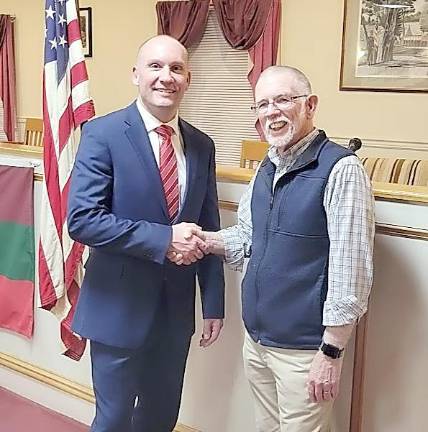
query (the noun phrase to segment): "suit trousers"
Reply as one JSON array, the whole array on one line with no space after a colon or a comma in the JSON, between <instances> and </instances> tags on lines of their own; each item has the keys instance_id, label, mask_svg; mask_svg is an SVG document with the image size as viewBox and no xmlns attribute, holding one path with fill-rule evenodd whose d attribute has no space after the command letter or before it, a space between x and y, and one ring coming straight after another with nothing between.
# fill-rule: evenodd
<instances>
[{"instance_id":1,"label":"suit trousers","mask_svg":"<svg viewBox=\"0 0 428 432\"><path fill-rule=\"evenodd\" d=\"M254 400L257 432L328 432L330 428L330 420L333 403L332 401L316 403L310 401L307 389L307 383L310 367L316 351L312 350L300 350L276 348L263 346L253 341L246 331L243 350L244 366L246 375L250 385Z\"/></svg>"},{"instance_id":2,"label":"suit trousers","mask_svg":"<svg viewBox=\"0 0 428 432\"><path fill-rule=\"evenodd\" d=\"M91 427L91 432L171 432L176 425L180 404L184 372L190 343L191 335L174 334L173 330L164 325L160 324L150 342L137 349L118 348L91 341L92 378L96 400L96 414Z\"/></svg>"}]
</instances>

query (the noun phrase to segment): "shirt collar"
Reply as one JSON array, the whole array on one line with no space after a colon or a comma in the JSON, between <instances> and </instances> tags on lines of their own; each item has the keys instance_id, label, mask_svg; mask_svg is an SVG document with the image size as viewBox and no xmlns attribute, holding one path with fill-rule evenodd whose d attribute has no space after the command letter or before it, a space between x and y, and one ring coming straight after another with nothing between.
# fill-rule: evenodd
<instances>
[{"instance_id":1,"label":"shirt collar","mask_svg":"<svg viewBox=\"0 0 428 432\"><path fill-rule=\"evenodd\" d=\"M166 123L162 122L150 113L144 105L142 101L140 96L138 96L136 103L139 112L141 116L148 134L153 131L158 127L163 124L170 126L174 131L177 135L179 130L178 121L178 114L170 121Z\"/></svg>"},{"instance_id":2,"label":"shirt collar","mask_svg":"<svg viewBox=\"0 0 428 432\"><path fill-rule=\"evenodd\" d=\"M275 146L271 146L268 152L268 156L272 163L278 167L281 167L285 165L289 165L291 161L294 162L298 156L304 152L318 135L320 131L316 128L300 140L290 148L285 151L284 153L280 154Z\"/></svg>"}]
</instances>

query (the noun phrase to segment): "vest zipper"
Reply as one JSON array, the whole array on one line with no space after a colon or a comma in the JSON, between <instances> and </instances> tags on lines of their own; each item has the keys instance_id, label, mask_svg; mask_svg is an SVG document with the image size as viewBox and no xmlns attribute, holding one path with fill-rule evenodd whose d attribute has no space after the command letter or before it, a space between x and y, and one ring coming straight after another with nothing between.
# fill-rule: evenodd
<instances>
[{"instance_id":1,"label":"vest zipper","mask_svg":"<svg viewBox=\"0 0 428 432\"><path fill-rule=\"evenodd\" d=\"M257 337L257 343L260 343L260 327L258 317L259 316L258 312L259 294L260 290L259 277L259 270L262 263L265 257L266 252L267 248L266 245L268 238L268 229L270 225L272 216L272 212L271 211L273 207L275 195L277 189L275 184L274 190L271 194L269 207L270 209L264 234L264 249L263 254L260 260L258 265L255 279L256 289L256 315Z\"/></svg>"}]
</instances>

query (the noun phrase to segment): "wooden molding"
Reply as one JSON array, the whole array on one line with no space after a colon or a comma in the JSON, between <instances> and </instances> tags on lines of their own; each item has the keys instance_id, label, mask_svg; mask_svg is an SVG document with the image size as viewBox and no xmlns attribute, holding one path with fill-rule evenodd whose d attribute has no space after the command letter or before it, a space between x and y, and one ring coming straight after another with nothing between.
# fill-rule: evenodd
<instances>
[{"instance_id":1,"label":"wooden molding","mask_svg":"<svg viewBox=\"0 0 428 432\"><path fill-rule=\"evenodd\" d=\"M219 200L219 208L221 209L228 210L236 212L238 209L238 203L229 201L221 200Z\"/></svg>"},{"instance_id":2,"label":"wooden molding","mask_svg":"<svg viewBox=\"0 0 428 432\"><path fill-rule=\"evenodd\" d=\"M375 182L373 182L373 190L375 198L384 200L411 203L424 204L428 204L428 187L424 186L411 186L398 184ZM238 183L247 184L253 178L255 171L251 169L220 165L218 165L216 173L217 175L217 180L221 182Z\"/></svg>"},{"instance_id":3,"label":"wooden molding","mask_svg":"<svg viewBox=\"0 0 428 432\"><path fill-rule=\"evenodd\" d=\"M14 143L8 142L0 142L0 154L25 157L31 158L42 159L43 155L43 147L40 147L25 145L19 142ZM43 174L39 173L34 173L34 181L43 181Z\"/></svg>"},{"instance_id":4,"label":"wooden molding","mask_svg":"<svg viewBox=\"0 0 428 432\"><path fill-rule=\"evenodd\" d=\"M0 366L4 367L56 389L73 396L91 403L95 403L94 393L91 387L80 384L70 380L57 374L9 355L0 352ZM197 430L178 423L173 432L201 432Z\"/></svg>"},{"instance_id":5,"label":"wooden molding","mask_svg":"<svg viewBox=\"0 0 428 432\"><path fill-rule=\"evenodd\" d=\"M383 200L394 201L417 204L428 204L428 187L424 186L412 186L395 184L387 183L373 182L373 188L374 194L376 199Z\"/></svg>"},{"instance_id":6,"label":"wooden molding","mask_svg":"<svg viewBox=\"0 0 428 432\"><path fill-rule=\"evenodd\" d=\"M180 424L179 424L175 427L174 432L201 432L196 429Z\"/></svg>"},{"instance_id":7,"label":"wooden molding","mask_svg":"<svg viewBox=\"0 0 428 432\"><path fill-rule=\"evenodd\" d=\"M365 370L366 358L366 338L368 318L367 319L368 311L361 319L356 328L353 369L351 401L350 424L349 432L362 432L363 404Z\"/></svg>"},{"instance_id":8,"label":"wooden molding","mask_svg":"<svg viewBox=\"0 0 428 432\"><path fill-rule=\"evenodd\" d=\"M385 200L389 201L407 203L424 205L428 204L428 187L422 186L411 186L395 184L374 182L373 185L373 189L374 195L377 200ZM236 183L245 184L249 183L254 175L254 170L245 168L218 166L217 171L217 180L220 182ZM43 181L43 174L36 173L34 176L34 181ZM226 201L219 201L224 205L229 206L228 210L234 210L230 207L233 203L225 204ZM27 154L32 154L26 148ZM39 150L35 154L40 154ZM22 146L26 147L30 146Z\"/></svg>"},{"instance_id":9,"label":"wooden molding","mask_svg":"<svg viewBox=\"0 0 428 432\"><path fill-rule=\"evenodd\" d=\"M216 172L217 180L219 181L235 183L249 183L255 173L255 170L248 168L243 168L231 166L221 165L217 165Z\"/></svg>"},{"instance_id":10,"label":"wooden molding","mask_svg":"<svg viewBox=\"0 0 428 432\"><path fill-rule=\"evenodd\" d=\"M417 229L409 227L387 224L376 224L376 233L383 234L391 236L407 238L428 241L428 230L422 229Z\"/></svg>"},{"instance_id":11,"label":"wooden molding","mask_svg":"<svg viewBox=\"0 0 428 432\"><path fill-rule=\"evenodd\" d=\"M6 142L0 142L0 154L15 155L27 157L38 158L42 159L43 155L43 147L31 146L18 142L14 143Z\"/></svg>"},{"instance_id":12,"label":"wooden molding","mask_svg":"<svg viewBox=\"0 0 428 432\"><path fill-rule=\"evenodd\" d=\"M57 374L21 360L4 353L0 353L0 365L26 376L35 379L35 380L83 400L92 403L95 401L92 388L74 382Z\"/></svg>"}]
</instances>

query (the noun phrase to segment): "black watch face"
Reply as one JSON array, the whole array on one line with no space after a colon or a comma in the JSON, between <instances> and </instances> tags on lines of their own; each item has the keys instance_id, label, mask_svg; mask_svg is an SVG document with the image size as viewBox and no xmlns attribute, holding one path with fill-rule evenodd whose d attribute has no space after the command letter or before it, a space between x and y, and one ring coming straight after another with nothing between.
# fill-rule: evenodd
<instances>
[{"instance_id":1,"label":"black watch face","mask_svg":"<svg viewBox=\"0 0 428 432\"><path fill-rule=\"evenodd\" d=\"M338 348L328 344L323 344L322 347L322 352L329 357L336 359L340 357L342 350L341 350Z\"/></svg>"}]
</instances>

